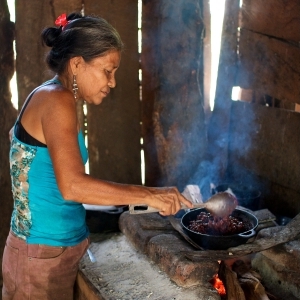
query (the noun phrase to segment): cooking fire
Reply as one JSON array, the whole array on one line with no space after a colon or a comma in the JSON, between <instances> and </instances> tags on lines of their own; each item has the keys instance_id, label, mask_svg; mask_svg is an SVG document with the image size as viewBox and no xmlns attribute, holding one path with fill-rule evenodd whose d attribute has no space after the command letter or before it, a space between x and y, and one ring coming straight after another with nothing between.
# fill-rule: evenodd
<instances>
[{"instance_id":1,"label":"cooking fire","mask_svg":"<svg viewBox=\"0 0 300 300\"><path fill-rule=\"evenodd\" d=\"M218 274L215 274L211 280L210 281L210 282L213 286L218 292L221 297L221 299L227 299L225 298L226 294L226 290L224 285L222 281L219 277Z\"/></svg>"}]
</instances>

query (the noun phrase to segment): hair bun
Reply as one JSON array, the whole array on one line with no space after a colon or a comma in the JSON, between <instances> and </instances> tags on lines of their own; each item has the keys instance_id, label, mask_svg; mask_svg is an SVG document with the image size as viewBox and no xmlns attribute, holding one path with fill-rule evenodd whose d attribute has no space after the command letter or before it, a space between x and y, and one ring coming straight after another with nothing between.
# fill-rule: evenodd
<instances>
[{"instance_id":1,"label":"hair bun","mask_svg":"<svg viewBox=\"0 0 300 300\"><path fill-rule=\"evenodd\" d=\"M48 46L49 47L53 47L57 38L60 34L62 32L62 28L60 26L59 28L53 27L48 27L43 30L41 35L42 41L43 44Z\"/></svg>"}]
</instances>

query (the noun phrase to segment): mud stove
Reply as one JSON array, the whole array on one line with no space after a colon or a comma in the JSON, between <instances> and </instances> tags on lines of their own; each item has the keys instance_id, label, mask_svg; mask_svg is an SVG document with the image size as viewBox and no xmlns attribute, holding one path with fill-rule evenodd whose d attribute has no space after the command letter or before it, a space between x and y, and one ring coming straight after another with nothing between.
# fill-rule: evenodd
<instances>
[{"instance_id":1,"label":"mud stove","mask_svg":"<svg viewBox=\"0 0 300 300\"><path fill-rule=\"evenodd\" d=\"M175 230L169 219L156 213L140 215L132 215L127 212L122 213L119 219L120 235L136 250L138 255L142 254L157 267L159 271L165 274L173 284L173 288L178 290L178 297L170 298L179 300L186 299L240 299L254 299L289 300L300 299L300 217L300 213L286 225L280 227L275 221L275 216L267 209L251 211L259 221L256 236L248 240L245 244L225 250L200 250L191 245L178 230ZM109 289L104 290L99 281L95 283L96 265L92 266L86 256L81 264L81 275L98 296L94 299L138 299L138 295L130 295L119 297L109 295ZM92 243L94 253L98 246L97 241ZM135 290L139 290L139 282L136 282ZM158 299L168 299L162 294ZM193 290L194 298L188 293ZM101 260L98 267L101 273ZM142 275L143 270L136 270ZM118 283L114 286L118 290ZM93 275L89 276L90 269ZM151 299L150 293L147 298ZM118 275L122 274L122 269ZM89 279L94 276L94 280Z\"/></svg>"}]
</instances>

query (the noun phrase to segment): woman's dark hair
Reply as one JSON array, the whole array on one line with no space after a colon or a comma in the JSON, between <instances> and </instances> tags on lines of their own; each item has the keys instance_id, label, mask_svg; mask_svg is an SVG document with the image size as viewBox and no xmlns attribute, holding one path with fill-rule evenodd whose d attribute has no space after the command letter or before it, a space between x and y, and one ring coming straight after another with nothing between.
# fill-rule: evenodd
<instances>
[{"instance_id":1,"label":"woman's dark hair","mask_svg":"<svg viewBox=\"0 0 300 300\"><path fill-rule=\"evenodd\" d=\"M124 46L118 33L115 28L102 18L98 17L86 16L76 13L72 13L67 16L68 24L63 27L49 27L44 29L41 35L43 44L52 47L46 57L46 61L50 69L56 73L61 74L64 72L68 61L73 57L82 56L85 61L88 62L97 57L105 55L109 51L113 50L122 51Z\"/></svg>"}]
</instances>

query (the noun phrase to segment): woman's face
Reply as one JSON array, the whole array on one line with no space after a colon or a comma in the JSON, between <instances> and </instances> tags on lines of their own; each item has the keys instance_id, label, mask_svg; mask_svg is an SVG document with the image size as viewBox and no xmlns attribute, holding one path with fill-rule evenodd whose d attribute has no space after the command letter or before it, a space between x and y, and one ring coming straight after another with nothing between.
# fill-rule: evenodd
<instances>
[{"instance_id":1,"label":"woman's face","mask_svg":"<svg viewBox=\"0 0 300 300\"><path fill-rule=\"evenodd\" d=\"M89 62L85 62L82 58L77 65L76 72L76 77L78 88L78 98L83 99L88 103L97 105L101 103L103 99L109 94L111 88L113 88L116 86L115 73L119 66L120 62L121 56L119 51L110 51L104 56L96 58Z\"/></svg>"}]
</instances>

